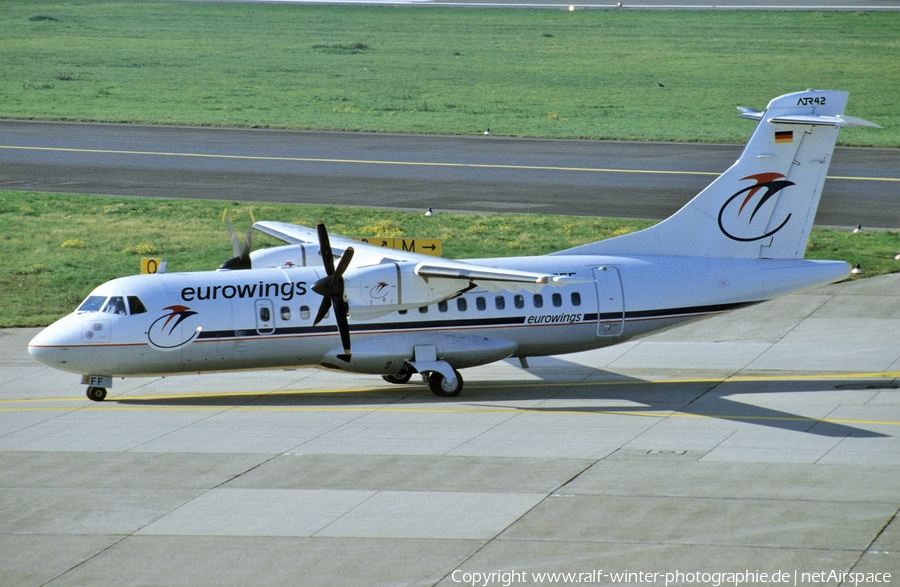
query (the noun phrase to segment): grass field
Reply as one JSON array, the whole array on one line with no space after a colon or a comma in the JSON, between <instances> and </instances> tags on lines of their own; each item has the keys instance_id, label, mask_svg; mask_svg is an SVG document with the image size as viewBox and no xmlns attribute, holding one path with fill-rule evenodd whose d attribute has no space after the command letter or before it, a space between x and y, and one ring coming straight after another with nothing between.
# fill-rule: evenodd
<instances>
[{"instance_id":1,"label":"grass field","mask_svg":"<svg viewBox=\"0 0 900 587\"><path fill-rule=\"evenodd\" d=\"M94 287L112 278L139 273L141 256L166 258L169 272L214 269L234 254L221 218L226 207L238 231L245 230L251 221L251 213L258 219L289 221L310 226L320 218L334 234L443 238L444 257L469 258L542 254L648 227L651 221L580 217L492 214L440 214L432 217L384 210L278 204L252 207L226 202L105 197L0 191L0 258L5 259L0 272L0 327L45 325L72 310ZM839 259L862 264L870 275L900 270L900 262L891 259L900 249L899 232L872 232L856 235L846 232L814 230L807 258ZM258 234L253 247L283 243Z\"/></svg>"},{"instance_id":2,"label":"grass field","mask_svg":"<svg viewBox=\"0 0 900 587\"><path fill-rule=\"evenodd\" d=\"M744 142L747 126L735 116L734 106L762 107L774 96L807 88L847 90L851 95L848 113L884 125L884 130L854 129L840 133L841 144L900 147L900 13L830 12L713 12L497 10L406 7L342 7L259 4L77 0L0 0L0 117L205 125L463 134L481 133L488 126L497 135L726 142ZM249 210L240 204L0 192L0 327L43 325L70 311L94 286L108 279L137 272L141 254L166 257L172 271L213 269L232 254L220 217L227 205L239 226L250 224ZM421 216L341 207L255 206L256 217L311 225L320 217L338 234L378 234L444 238L444 255L452 258L540 254L646 227L647 221L522 215ZM900 248L897 231L863 234L814 231L807 257L839 259L862 264L870 275L899 269L892 257Z\"/></svg>"},{"instance_id":3,"label":"grass field","mask_svg":"<svg viewBox=\"0 0 900 587\"><path fill-rule=\"evenodd\" d=\"M850 91L849 114L878 122L885 130L854 129L840 133L841 144L900 146L900 12L577 11L305 6L299 5L167 2L0 0L0 117L291 128L473 134L490 127L495 134L550 137L741 142L747 129L736 117L734 106L764 107L775 95L811 88Z\"/></svg>"}]
</instances>

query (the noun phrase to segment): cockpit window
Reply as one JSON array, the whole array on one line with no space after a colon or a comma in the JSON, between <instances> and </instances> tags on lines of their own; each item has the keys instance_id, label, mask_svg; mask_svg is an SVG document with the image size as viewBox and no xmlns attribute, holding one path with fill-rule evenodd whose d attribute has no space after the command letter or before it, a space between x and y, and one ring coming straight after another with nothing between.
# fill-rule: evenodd
<instances>
[{"instance_id":1,"label":"cockpit window","mask_svg":"<svg viewBox=\"0 0 900 587\"><path fill-rule=\"evenodd\" d=\"M126 298L119 296L115 296L107 298L106 296L90 296L78 307L77 312L99 312L123 315L129 314L133 315L137 314L146 313L147 309L137 296L127 296L127 311L126 308Z\"/></svg>"},{"instance_id":2,"label":"cockpit window","mask_svg":"<svg viewBox=\"0 0 900 587\"><path fill-rule=\"evenodd\" d=\"M132 315L140 314L147 312L146 308L139 298L136 296L128 296L127 299L128 300L129 312Z\"/></svg>"},{"instance_id":3,"label":"cockpit window","mask_svg":"<svg viewBox=\"0 0 900 587\"><path fill-rule=\"evenodd\" d=\"M99 312L103 306L107 299L106 296L89 296L77 309L78 312Z\"/></svg>"},{"instance_id":4,"label":"cockpit window","mask_svg":"<svg viewBox=\"0 0 900 587\"><path fill-rule=\"evenodd\" d=\"M107 313L124 315L127 314L124 298L118 296L114 296L109 298L106 304L103 308L102 312Z\"/></svg>"}]
</instances>

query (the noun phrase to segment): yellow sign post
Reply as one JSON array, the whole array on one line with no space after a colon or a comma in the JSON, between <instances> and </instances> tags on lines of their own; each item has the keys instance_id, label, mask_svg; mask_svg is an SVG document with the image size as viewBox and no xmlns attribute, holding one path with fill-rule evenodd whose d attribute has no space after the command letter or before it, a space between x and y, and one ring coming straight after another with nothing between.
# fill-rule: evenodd
<instances>
[{"instance_id":1,"label":"yellow sign post","mask_svg":"<svg viewBox=\"0 0 900 587\"><path fill-rule=\"evenodd\" d=\"M418 238L396 237L352 237L356 240L377 246L410 252L435 256L442 256L442 240L438 238Z\"/></svg>"},{"instance_id":2,"label":"yellow sign post","mask_svg":"<svg viewBox=\"0 0 900 587\"><path fill-rule=\"evenodd\" d=\"M147 258L145 257L141 259L141 274L153 274L157 273L159 269L163 262L163 259L159 258Z\"/></svg>"}]
</instances>

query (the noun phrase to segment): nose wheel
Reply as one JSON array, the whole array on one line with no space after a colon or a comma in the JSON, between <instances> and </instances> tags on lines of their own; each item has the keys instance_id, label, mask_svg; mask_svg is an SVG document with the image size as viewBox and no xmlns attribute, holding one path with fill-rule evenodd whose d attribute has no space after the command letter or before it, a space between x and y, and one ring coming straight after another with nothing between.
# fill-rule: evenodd
<instances>
[{"instance_id":1,"label":"nose wheel","mask_svg":"<svg viewBox=\"0 0 900 587\"><path fill-rule=\"evenodd\" d=\"M88 387L86 393L87 396L90 400L99 402L104 400L107 395L107 389L102 387Z\"/></svg>"}]
</instances>

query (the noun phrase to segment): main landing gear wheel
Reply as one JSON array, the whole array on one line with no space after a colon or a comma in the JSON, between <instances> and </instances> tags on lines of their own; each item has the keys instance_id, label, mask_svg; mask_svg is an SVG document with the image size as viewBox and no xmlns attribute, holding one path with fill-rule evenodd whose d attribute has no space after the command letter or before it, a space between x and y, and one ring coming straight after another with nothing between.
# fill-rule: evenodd
<instances>
[{"instance_id":1,"label":"main landing gear wheel","mask_svg":"<svg viewBox=\"0 0 900 587\"><path fill-rule=\"evenodd\" d=\"M430 373L427 377L428 384L431 391L436 395L442 397L454 397L459 395L463 388L463 380L461 375L458 371L454 369L455 379L456 377L455 385L450 385L446 378L441 374L435 371Z\"/></svg>"},{"instance_id":2,"label":"main landing gear wheel","mask_svg":"<svg viewBox=\"0 0 900 587\"><path fill-rule=\"evenodd\" d=\"M107 394L106 388L98 387L88 387L86 394L89 399L96 402L102 401L106 398Z\"/></svg>"},{"instance_id":3,"label":"main landing gear wheel","mask_svg":"<svg viewBox=\"0 0 900 587\"><path fill-rule=\"evenodd\" d=\"M394 384L404 384L408 382L411 378L413 373L408 369L403 371L396 375L383 375L382 378L387 382Z\"/></svg>"}]
</instances>

